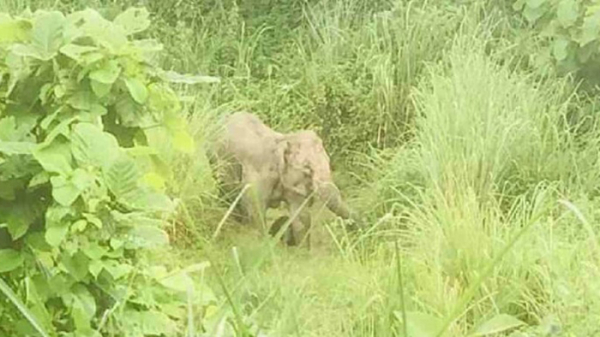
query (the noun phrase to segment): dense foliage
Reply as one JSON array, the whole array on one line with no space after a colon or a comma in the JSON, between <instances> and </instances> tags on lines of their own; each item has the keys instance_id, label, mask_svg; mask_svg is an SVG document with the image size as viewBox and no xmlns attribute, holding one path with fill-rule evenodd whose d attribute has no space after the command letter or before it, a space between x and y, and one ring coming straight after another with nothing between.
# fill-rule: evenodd
<instances>
[{"instance_id":1,"label":"dense foliage","mask_svg":"<svg viewBox=\"0 0 600 337\"><path fill-rule=\"evenodd\" d=\"M170 142L175 149L189 152L194 146L181 112L179 98L167 83L207 81L207 77L191 77L161 70L155 63L156 55L163 48L157 41L138 37L150 24L147 10L132 8L121 13L112 22L90 9L65 15L57 11L26 12L17 18L0 13L0 269L3 292L19 294L32 314L29 321L3 299L0 309L0 331L2 335L28 334L34 327L53 336L60 330L63 336L100 336L99 332L135 336L177 333L183 304L169 288L186 291L179 283L186 280L183 274L168 274L165 267L147 260L143 250L169 245L163 219L173 211L175 203L163 193L167 173L153 144Z\"/></svg>"}]
</instances>

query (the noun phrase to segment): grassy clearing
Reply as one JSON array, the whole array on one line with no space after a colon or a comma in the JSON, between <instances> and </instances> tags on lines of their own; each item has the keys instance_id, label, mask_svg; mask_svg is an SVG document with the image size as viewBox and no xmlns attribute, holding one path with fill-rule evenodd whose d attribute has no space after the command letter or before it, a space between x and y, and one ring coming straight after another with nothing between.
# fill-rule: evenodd
<instances>
[{"instance_id":1,"label":"grassy clearing","mask_svg":"<svg viewBox=\"0 0 600 337\"><path fill-rule=\"evenodd\" d=\"M600 178L597 145L600 139L595 127L594 106L568 78L541 77L522 60L527 51L535 50L535 36L516 24L505 6L449 3L445 1L381 1L341 0L298 2L271 1L269 15L248 4L182 1L177 8L152 1L148 5L158 20L152 33L164 42L169 55L162 63L177 70L222 75L220 85L195 91L180 87L180 93L188 98L189 123L199 147L193 157L171 157L174 174L169 191L180 198L182 207L171 229L177 250L165 253L180 267L210 260L214 265L196 280L198 293L207 285L216 290L214 313L195 308L195 301L206 302L190 295L189 336L203 320L218 330L220 314L229 312L238 329L231 335L244 336L242 326L258 326L271 336L406 336L492 336L496 326L499 336L594 336L600 321L600 260L597 188ZM228 221L217 240L210 239L226 208L218 200L214 181L204 150L220 114L239 109L254 111L282 131L311 127L320 133L333 157L337 176L353 204L362 211L370 226L355 238L343 232L337 221L323 212L316 249L310 252L282 247ZM37 1L37 7L82 7L88 3ZM18 1L2 1L1 10L18 10L27 4ZM97 1L93 6L115 8L129 4ZM398 242L401 267L394 246Z\"/></svg>"}]
</instances>

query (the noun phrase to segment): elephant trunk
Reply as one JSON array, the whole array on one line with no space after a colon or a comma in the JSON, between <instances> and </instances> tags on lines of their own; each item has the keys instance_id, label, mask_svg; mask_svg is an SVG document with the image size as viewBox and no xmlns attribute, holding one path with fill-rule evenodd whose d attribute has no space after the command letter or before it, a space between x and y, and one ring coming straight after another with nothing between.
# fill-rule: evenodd
<instances>
[{"instance_id":1,"label":"elephant trunk","mask_svg":"<svg viewBox=\"0 0 600 337\"><path fill-rule=\"evenodd\" d=\"M336 185L332 183L323 183L318 189L318 195L320 199L324 201L327 208L337 215L344 219L349 219L351 216L351 211L350 209L343 200L340 192Z\"/></svg>"}]
</instances>

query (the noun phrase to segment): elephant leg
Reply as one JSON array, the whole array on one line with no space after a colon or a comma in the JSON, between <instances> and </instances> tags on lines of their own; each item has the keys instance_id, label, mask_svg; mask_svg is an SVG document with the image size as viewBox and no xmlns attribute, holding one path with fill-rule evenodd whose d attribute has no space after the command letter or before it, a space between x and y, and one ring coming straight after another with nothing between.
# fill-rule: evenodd
<instances>
[{"instance_id":1,"label":"elephant leg","mask_svg":"<svg viewBox=\"0 0 600 337\"><path fill-rule=\"evenodd\" d=\"M269 198L269 193L271 193L270 181L262 177L255 171L247 170L249 171L244 172L244 180L249 186L242 197L241 202L250 222L262 229L266 231L266 221L265 216Z\"/></svg>"},{"instance_id":2,"label":"elephant leg","mask_svg":"<svg viewBox=\"0 0 600 337\"><path fill-rule=\"evenodd\" d=\"M310 230L312 225L312 221L309 206L305 204L303 209L300 209L302 202L295 201L295 202L290 203L290 212L291 216L299 212L297 216L293 219L290 227L290 231L287 242L291 246L295 246L301 244L304 240L306 243L308 248L310 249Z\"/></svg>"}]
</instances>

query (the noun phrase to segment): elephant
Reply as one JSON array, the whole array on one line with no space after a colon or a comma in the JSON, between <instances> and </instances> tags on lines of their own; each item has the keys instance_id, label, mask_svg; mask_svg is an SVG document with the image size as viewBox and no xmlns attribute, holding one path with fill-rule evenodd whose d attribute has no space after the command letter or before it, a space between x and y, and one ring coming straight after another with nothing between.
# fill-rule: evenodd
<instances>
[{"instance_id":1,"label":"elephant","mask_svg":"<svg viewBox=\"0 0 600 337\"><path fill-rule=\"evenodd\" d=\"M354 219L355 215L343 200L341 193L332 180L329 157L323 146L322 140L314 131L303 130L285 134L277 132L265 125L259 117L249 112L241 111L229 115L217 137L214 153L217 159L222 163L223 172L221 178L221 185L225 191L235 191L231 195L243 193L238 204L238 217L244 222L258 223L266 229L265 218L267 208L278 208L281 202L287 203L289 215L286 219L292 218L285 240L288 245L297 245L305 239L310 247L309 231L311 226L310 207L316 199L320 200L334 213L344 219ZM275 223L273 227L277 229L282 226L284 221L280 218Z\"/></svg>"}]
</instances>

